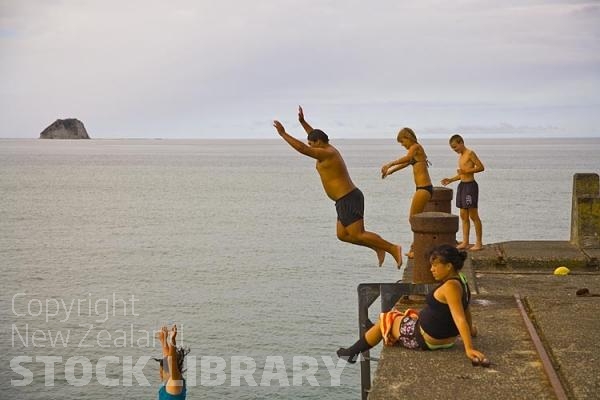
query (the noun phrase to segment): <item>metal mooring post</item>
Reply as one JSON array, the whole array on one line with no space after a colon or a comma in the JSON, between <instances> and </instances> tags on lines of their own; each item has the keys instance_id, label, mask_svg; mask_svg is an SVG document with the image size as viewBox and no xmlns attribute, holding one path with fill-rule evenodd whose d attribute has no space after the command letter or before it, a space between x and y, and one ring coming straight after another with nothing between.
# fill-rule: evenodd
<instances>
[{"instance_id":1,"label":"metal mooring post","mask_svg":"<svg viewBox=\"0 0 600 400\"><path fill-rule=\"evenodd\" d=\"M359 337L363 337L367 330L367 326L369 321L369 307L374 303L377 298L381 298L381 312L386 312L392 309L395 304L402 296L411 294L422 291L422 288L417 287L411 283L364 283L358 285L358 301ZM370 353L364 352L360 363L361 367L361 399L366 400L371 387Z\"/></svg>"},{"instance_id":2,"label":"metal mooring post","mask_svg":"<svg viewBox=\"0 0 600 400\"><path fill-rule=\"evenodd\" d=\"M370 321L368 313L369 308L377 298L381 298L381 312L390 311L401 297L407 295L416 295L423 296L431 292L436 284L430 271L429 252L432 248L441 244L456 245L456 233L458 229L458 217L450 214L452 190L443 188L434 188L434 196L427 212L414 215L410 218L411 228L414 233L414 259L409 261L409 268L412 264L412 282L380 283L362 283L358 287L359 327L359 338L364 336ZM371 387L371 379L370 356L368 351L365 351L361 360L361 399L367 400Z\"/></svg>"}]
</instances>

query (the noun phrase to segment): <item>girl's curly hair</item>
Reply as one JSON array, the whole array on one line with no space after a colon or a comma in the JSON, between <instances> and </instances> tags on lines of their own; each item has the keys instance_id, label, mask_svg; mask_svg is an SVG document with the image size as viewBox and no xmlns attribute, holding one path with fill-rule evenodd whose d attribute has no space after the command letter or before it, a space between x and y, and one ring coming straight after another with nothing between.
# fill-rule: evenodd
<instances>
[{"instance_id":1,"label":"girl's curly hair","mask_svg":"<svg viewBox=\"0 0 600 400\"><path fill-rule=\"evenodd\" d=\"M444 263L451 263L456 271L458 271L462 268L467 257L467 252L458 250L456 247L449 245L445 244L436 247L431 250L429 254L429 259L432 260L437 259Z\"/></svg>"},{"instance_id":2,"label":"girl's curly hair","mask_svg":"<svg viewBox=\"0 0 600 400\"><path fill-rule=\"evenodd\" d=\"M189 347L178 346L176 349L176 357L178 369L182 375L186 371L183 367L185 358L190 351ZM167 371L168 368L168 363L165 369L165 364L168 356L161 358L152 358L159 363L160 367Z\"/></svg>"}]
</instances>

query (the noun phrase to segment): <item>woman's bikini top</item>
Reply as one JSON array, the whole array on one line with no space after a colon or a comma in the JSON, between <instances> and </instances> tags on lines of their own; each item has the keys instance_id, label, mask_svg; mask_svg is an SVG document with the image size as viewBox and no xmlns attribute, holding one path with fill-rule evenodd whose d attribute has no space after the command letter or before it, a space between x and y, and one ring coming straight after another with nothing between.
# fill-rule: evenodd
<instances>
[{"instance_id":1,"label":"woman's bikini top","mask_svg":"<svg viewBox=\"0 0 600 400\"><path fill-rule=\"evenodd\" d=\"M417 163L422 162L426 162L428 167L432 165L430 161L427 158L424 160L419 161L414 158L412 158L409 162L410 165L415 165Z\"/></svg>"}]
</instances>

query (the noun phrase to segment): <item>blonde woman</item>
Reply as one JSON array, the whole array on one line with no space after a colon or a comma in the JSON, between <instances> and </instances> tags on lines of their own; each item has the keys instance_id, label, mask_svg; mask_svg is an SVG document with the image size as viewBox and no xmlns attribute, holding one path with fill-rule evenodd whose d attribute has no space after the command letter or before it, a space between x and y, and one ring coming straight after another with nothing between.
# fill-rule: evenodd
<instances>
[{"instance_id":1,"label":"blonde woman","mask_svg":"<svg viewBox=\"0 0 600 400\"><path fill-rule=\"evenodd\" d=\"M409 214L409 218L414 215L423 212L428 201L430 200L433 193L433 188L430 176L428 170L429 162L426 154L421 144L419 144L416 135L412 129L405 127L400 130L397 137L397 141L407 150L407 154L397 160L393 160L388 163L383 165L381 169L382 179L410 165L413 170L413 176L416 187L416 190L413 196ZM410 258L414 257L412 244L410 250L406 255Z\"/></svg>"}]
</instances>

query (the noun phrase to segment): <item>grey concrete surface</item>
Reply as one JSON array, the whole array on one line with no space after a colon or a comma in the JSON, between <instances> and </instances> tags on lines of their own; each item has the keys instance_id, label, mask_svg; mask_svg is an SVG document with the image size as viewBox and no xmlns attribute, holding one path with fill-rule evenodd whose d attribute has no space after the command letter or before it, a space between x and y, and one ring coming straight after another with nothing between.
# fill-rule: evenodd
<instances>
[{"instance_id":1,"label":"grey concrete surface","mask_svg":"<svg viewBox=\"0 0 600 400\"><path fill-rule=\"evenodd\" d=\"M600 360L596 336L600 335L600 297L581 297L576 295L577 289L588 288L591 293L600 293L600 273L590 257L567 242L532 242L511 242L489 245L482 251L471 253L464 268L475 292L471 309L480 334L474 340L476 347L487 355L492 363L490 368L473 367L465 355L460 341L453 349L431 352L413 351L395 347L382 349L380 361L372 366L375 371L369 399L551 399L556 398L516 303L515 294L520 296L569 399L600 399ZM571 274L564 276L553 275L554 268L561 265L571 267ZM402 280L410 282L410 267Z\"/></svg>"}]
</instances>

